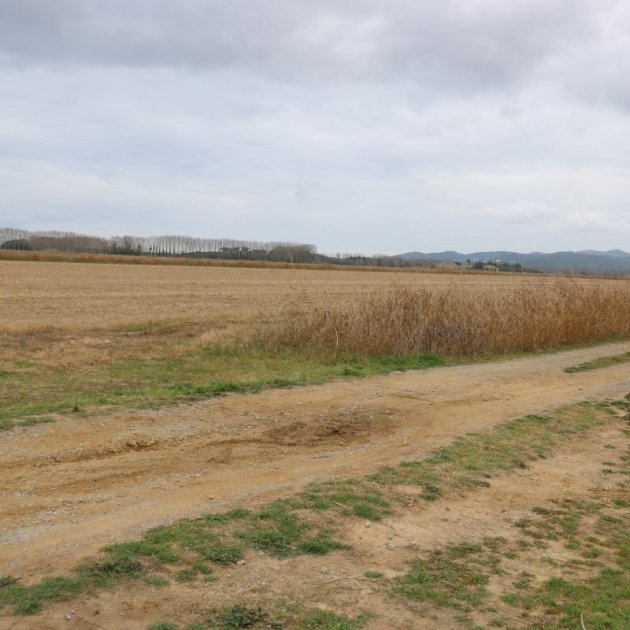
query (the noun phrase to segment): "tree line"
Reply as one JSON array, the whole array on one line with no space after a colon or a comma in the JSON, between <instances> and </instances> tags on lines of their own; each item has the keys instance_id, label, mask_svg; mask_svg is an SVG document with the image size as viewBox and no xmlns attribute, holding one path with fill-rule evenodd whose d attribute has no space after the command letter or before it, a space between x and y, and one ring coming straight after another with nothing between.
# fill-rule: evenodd
<instances>
[{"instance_id":1,"label":"tree line","mask_svg":"<svg viewBox=\"0 0 630 630\"><path fill-rule=\"evenodd\" d=\"M74 253L111 254L137 256L159 256L237 260L269 261L274 262L340 264L365 266L410 267L423 263L385 255L365 256L358 254L339 254L332 256L319 253L315 245L289 242L264 242L217 238L204 238L175 235L141 237L125 235L106 238L60 231L45 231L33 232L12 228L0 228L0 250L55 251Z\"/></svg>"}]
</instances>

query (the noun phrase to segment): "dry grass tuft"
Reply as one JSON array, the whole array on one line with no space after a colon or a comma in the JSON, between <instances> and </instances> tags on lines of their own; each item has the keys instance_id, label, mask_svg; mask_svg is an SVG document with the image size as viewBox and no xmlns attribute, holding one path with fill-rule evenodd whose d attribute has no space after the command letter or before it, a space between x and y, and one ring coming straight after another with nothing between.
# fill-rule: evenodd
<instances>
[{"instance_id":1,"label":"dry grass tuft","mask_svg":"<svg viewBox=\"0 0 630 630\"><path fill-rule=\"evenodd\" d=\"M630 288L627 284L585 285L572 280L563 279L553 283L536 283L506 288L480 287L476 290L459 287L424 289L396 283L387 290L365 294L351 302L319 305L300 303L293 305L282 320L264 329L260 335L270 345L305 350L323 350L367 356L405 355L426 352L447 356L476 356L515 351L528 351L570 344L603 340L630 335Z\"/></svg>"}]
</instances>

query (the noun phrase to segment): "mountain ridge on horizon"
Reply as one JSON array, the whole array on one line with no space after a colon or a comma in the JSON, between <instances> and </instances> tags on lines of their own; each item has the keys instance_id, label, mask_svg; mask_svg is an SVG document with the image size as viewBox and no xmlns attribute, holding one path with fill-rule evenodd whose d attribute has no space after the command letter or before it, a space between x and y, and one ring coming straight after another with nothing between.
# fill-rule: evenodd
<instances>
[{"instance_id":1,"label":"mountain ridge on horizon","mask_svg":"<svg viewBox=\"0 0 630 630\"><path fill-rule=\"evenodd\" d=\"M463 263L467 261L476 262L517 263L529 269L541 271L567 271L597 273L630 273L630 253L617 249L603 251L594 250L560 251L550 253L536 252L522 253L505 250L483 251L467 253L462 253L452 250L426 253L415 251L398 254L401 258L409 260L436 260L458 262Z\"/></svg>"}]
</instances>

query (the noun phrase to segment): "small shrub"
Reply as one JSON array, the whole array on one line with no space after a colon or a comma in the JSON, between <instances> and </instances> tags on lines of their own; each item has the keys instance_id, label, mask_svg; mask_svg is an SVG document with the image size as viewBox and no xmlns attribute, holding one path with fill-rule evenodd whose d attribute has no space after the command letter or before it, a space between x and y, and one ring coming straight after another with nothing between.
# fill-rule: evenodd
<instances>
[{"instance_id":1,"label":"small shrub","mask_svg":"<svg viewBox=\"0 0 630 630\"><path fill-rule=\"evenodd\" d=\"M122 577L127 577L139 578L144 572L144 567L138 560L128 557L111 557L102 560L98 560L83 566L80 570L81 575L85 577L93 580L98 584L105 585L109 584Z\"/></svg>"},{"instance_id":2,"label":"small shrub","mask_svg":"<svg viewBox=\"0 0 630 630\"><path fill-rule=\"evenodd\" d=\"M233 564L243 558L243 551L242 547L234 545L215 545L204 549L203 548L202 554L204 558L217 564Z\"/></svg>"},{"instance_id":3,"label":"small shrub","mask_svg":"<svg viewBox=\"0 0 630 630\"><path fill-rule=\"evenodd\" d=\"M222 612L218 617L218 623L220 628L230 629L233 628L248 628L264 620L268 616L260 607L254 608L248 608L240 605L236 605Z\"/></svg>"},{"instance_id":4,"label":"small shrub","mask_svg":"<svg viewBox=\"0 0 630 630\"><path fill-rule=\"evenodd\" d=\"M301 552L311 554L324 555L334 550L345 548L345 545L325 535L319 537L305 540L299 543L298 548Z\"/></svg>"},{"instance_id":5,"label":"small shrub","mask_svg":"<svg viewBox=\"0 0 630 630\"><path fill-rule=\"evenodd\" d=\"M0 589L6 588L17 585L20 581L18 579L12 576L4 576L0 577Z\"/></svg>"}]
</instances>

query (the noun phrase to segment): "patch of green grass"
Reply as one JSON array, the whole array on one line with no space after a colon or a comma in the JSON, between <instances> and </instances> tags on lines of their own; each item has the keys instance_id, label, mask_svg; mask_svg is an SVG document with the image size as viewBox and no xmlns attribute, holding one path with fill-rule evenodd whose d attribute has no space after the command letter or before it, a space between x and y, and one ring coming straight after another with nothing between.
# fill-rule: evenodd
<instances>
[{"instance_id":1,"label":"patch of green grass","mask_svg":"<svg viewBox=\"0 0 630 630\"><path fill-rule=\"evenodd\" d=\"M218 627L227 629L238 628L247 628L252 627L263 621L267 618L267 614L261 607L249 608L238 604L219 613L216 620Z\"/></svg>"},{"instance_id":2,"label":"patch of green grass","mask_svg":"<svg viewBox=\"0 0 630 630\"><path fill-rule=\"evenodd\" d=\"M150 534L143 540L119 543L106 547L105 550L113 561L132 566L135 561L139 558L147 558L162 563L174 563L178 562L180 558L180 554L174 550L168 542L164 541L155 541Z\"/></svg>"},{"instance_id":3,"label":"patch of green grass","mask_svg":"<svg viewBox=\"0 0 630 630\"><path fill-rule=\"evenodd\" d=\"M244 551L242 546L235 544L215 544L213 545L205 546L201 552L201 556L205 559L220 565L224 565L233 564L241 560L244 554Z\"/></svg>"},{"instance_id":4,"label":"patch of green grass","mask_svg":"<svg viewBox=\"0 0 630 630\"><path fill-rule=\"evenodd\" d=\"M522 604L525 598L521 594L513 592L509 592L501 595L501 600L505 603L513 607L516 607Z\"/></svg>"},{"instance_id":5,"label":"patch of green grass","mask_svg":"<svg viewBox=\"0 0 630 630\"><path fill-rule=\"evenodd\" d=\"M219 380L205 384L175 383L163 386L167 391L171 391L189 400L195 399L216 397L228 393L251 393L261 391L263 383L250 383L246 384Z\"/></svg>"},{"instance_id":6,"label":"patch of green grass","mask_svg":"<svg viewBox=\"0 0 630 630\"><path fill-rule=\"evenodd\" d=\"M35 585L23 586L9 576L2 579L0 591L0 608L11 604L18 615L38 611L45 602L88 590L112 587L124 581L143 579L155 584L162 578L154 572L164 565L180 567L175 577L180 581L192 581L199 575L210 576L213 572L208 563L220 565L232 564L242 559L247 549L260 550L278 557L301 554L325 554L345 546L334 538L334 531L317 525L309 518L308 501L300 498L276 501L258 511L234 510L224 513L176 523L148 531L141 540L115 544L104 548L102 556L78 567L74 578L47 578Z\"/></svg>"},{"instance_id":7,"label":"patch of green grass","mask_svg":"<svg viewBox=\"0 0 630 630\"><path fill-rule=\"evenodd\" d=\"M177 626L172 623L164 621L160 621L150 625L148 630L177 630Z\"/></svg>"},{"instance_id":8,"label":"patch of green grass","mask_svg":"<svg viewBox=\"0 0 630 630\"><path fill-rule=\"evenodd\" d=\"M212 574L213 572L213 568L208 565L204 562L197 562L193 567L194 570L198 573L207 576Z\"/></svg>"},{"instance_id":9,"label":"patch of green grass","mask_svg":"<svg viewBox=\"0 0 630 630\"><path fill-rule=\"evenodd\" d=\"M487 573L476 568L482 559L482 548L477 545L455 545L431 552L424 559L416 561L413 570L396 580L396 591L408 598L419 601L430 601L438 607L450 607L467 612L472 606L477 606L488 594L486 589L489 579Z\"/></svg>"},{"instance_id":10,"label":"patch of green grass","mask_svg":"<svg viewBox=\"0 0 630 630\"><path fill-rule=\"evenodd\" d=\"M561 577L554 577L547 580L539 587L526 594L507 593L501 598L504 602L513 607L528 611L531 617L538 611L542 612L547 620L545 624L531 624L532 629L550 627L567 629L580 628L583 619L585 627L594 629L627 628L630 620L630 583L627 572L609 567L603 567L596 576L585 581L573 582ZM553 619L553 624L549 623L549 618Z\"/></svg>"},{"instance_id":11,"label":"patch of green grass","mask_svg":"<svg viewBox=\"0 0 630 630\"><path fill-rule=\"evenodd\" d=\"M533 574L526 572L521 572L517 579L514 583L514 587L518 589L525 589L529 588L532 582Z\"/></svg>"},{"instance_id":12,"label":"patch of green grass","mask_svg":"<svg viewBox=\"0 0 630 630\"><path fill-rule=\"evenodd\" d=\"M86 579L55 576L44 578L39 582L33 585L25 586L15 580L9 581L5 578L6 585L0 588L0 608L10 604L13 608L14 614L23 615L35 614L40 611L45 603L52 601L58 601L69 599L85 590L87 583Z\"/></svg>"},{"instance_id":13,"label":"patch of green grass","mask_svg":"<svg viewBox=\"0 0 630 630\"><path fill-rule=\"evenodd\" d=\"M70 414L74 408L89 409L108 407L154 408L165 404L206 399L230 393L254 393L266 388L282 388L320 383L350 376L366 376L398 370L421 369L446 364L436 355L423 354L406 357L363 358L350 356L314 355L288 350L274 350L250 344L232 348L216 346L192 347L189 352L175 358L129 357L116 359L110 363L90 365L75 369L55 369L30 363L28 370L6 372L0 380L0 399L3 403L0 413L0 429L13 427L21 417L36 418L48 413Z\"/></svg>"},{"instance_id":14,"label":"patch of green grass","mask_svg":"<svg viewBox=\"0 0 630 630\"><path fill-rule=\"evenodd\" d=\"M383 491L377 484L366 480L350 479L349 480L333 481L310 485L300 496L304 506L313 509L323 511L333 510L347 516L352 515L374 521L380 520L391 512L389 500L385 498Z\"/></svg>"},{"instance_id":15,"label":"patch of green grass","mask_svg":"<svg viewBox=\"0 0 630 630\"><path fill-rule=\"evenodd\" d=\"M364 626L369 617L362 615L355 619L341 616L329 611L315 611L305 615L300 627L306 630L357 630Z\"/></svg>"},{"instance_id":16,"label":"patch of green grass","mask_svg":"<svg viewBox=\"0 0 630 630\"><path fill-rule=\"evenodd\" d=\"M605 533L603 544L616 552L617 568L602 564L597 574L592 578L572 580L568 577L556 576L546 579L538 586L534 585L532 573L522 571L513 583L514 591L499 592L499 600L512 608L520 608L531 617L545 619L539 624L535 621L526 626L533 628L579 628L581 615L585 620L587 628L625 628L630 620L630 542L627 535L610 528ZM492 555L490 546L486 543L449 546L432 551L417 561L412 571L395 581L395 591L408 598L420 601L429 601L436 606L466 611L475 610L484 611L489 594L486 587L493 573L493 565L503 560ZM532 518L527 527L561 532L560 539L568 535L555 510ZM563 510L572 510L574 519L580 521L590 516L589 509L577 503L565 502ZM582 565L565 559L563 563L568 567ZM507 585L502 577L499 588ZM536 561L529 564L535 570Z\"/></svg>"},{"instance_id":17,"label":"patch of green grass","mask_svg":"<svg viewBox=\"0 0 630 630\"><path fill-rule=\"evenodd\" d=\"M420 496L426 501L434 501L440 498L443 493L441 489L437 486L429 483L423 485L423 491Z\"/></svg>"},{"instance_id":18,"label":"patch of green grass","mask_svg":"<svg viewBox=\"0 0 630 630\"><path fill-rule=\"evenodd\" d=\"M300 606L284 603L277 603L265 607L238 604L224 609L214 611L211 617L207 620L207 624L200 627L222 630L237 628L295 628L301 630L360 630L371 616L365 613L353 618L337 614L331 611L309 610Z\"/></svg>"},{"instance_id":19,"label":"patch of green grass","mask_svg":"<svg viewBox=\"0 0 630 630\"><path fill-rule=\"evenodd\" d=\"M17 585L19 582L16 577L10 576L4 576L0 577L0 589L2 589Z\"/></svg>"},{"instance_id":20,"label":"patch of green grass","mask_svg":"<svg viewBox=\"0 0 630 630\"><path fill-rule=\"evenodd\" d=\"M136 559L130 555L119 555L115 553L106 558L90 562L81 566L79 572L83 579L102 587L114 586L123 577L138 578L144 575L145 571L144 566Z\"/></svg>"},{"instance_id":21,"label":"patch of green grass","mask_svg":"<svg viewBox=\"0 0 630 630\"><path fill-rule=\"evenodd\" d=\"M373 570L369 570L364 573L364 576L370 579L378 579L384 577L384 575L382 572Z\"/></svg>"},{"instance_id":22,"label":"patch of green grass","mask_svg":"<svg viewBox=\"0 0 630 630\"><path fill-rule=\"evenodd\" d=\"M194 581L197 576L197 572L192 569L185 569L180 571L176 575L176 579L181 582L189 582Z\"/></svg>"},{"instance_id":23,"label":"patch of green grass","mask_svg":"<svg viewBox=\"0 0 630 630\"><path fill-rule=\"evenodd\" d=\"M245 523L248 527L236 531L236 536L242 540L253 549L261 550L278 557L282 557L298 553L319 554L325 554L333 550L344 548L343 544L333 538L334 532L328 529L316 526L303 515L305 504L298 499L275 501L266 508L252 515ZM315 529L314 535L309 534Z\"/></svg>"},{"instance_id":24,"label":"patch of green grass","mask_svg":"<svg viewBox=\"0 0 630 630\"><path fill-rule=\"evenodd\" d=\"M258 529L254 528L247 532L240 532L241 537L247 541L252 548L259 550L265 551L275 556L281 557L290 555L293 548L292 543L300 537L298 536L293 537L282 531L277 531L273 528L265 529Z\"/></svg>"},{"instance_id":25,"label":"patch of green grass","mask_svg":"<svg viewBox=\"0 0 630 630\"><path fill-rule=\"evenodd\" d=\"M534 511L540 518L523 518L515 522L515 526L521 529L525 535L535 539L550 540L564 540L567 549L578 549L582 543L578 537L580 533L583 518L588 515L597 515L601 518L601 511L605 504L597 502L589 502L565 499L556 503L556 507L542 510L536 507Z\"/></svg>"},{"instance_id":26,"label":"patch of green grass","mask_svg":"<svg viewBox=\"0 0 630 630\"><path fill-rule=\"evenodd\" d=\"M311 528L311 524L301 518L290 501L279 500L272 503L249 520L247 528L237 531L237 536L247 543L251 548L264 551L278 557L287 556L295 552L296 546L301 540L305 531Z\"/></svg>"},{"instance_id":27,"label":"patch of green grass","mask_svg":"<svg viewBox=\"0 0 630 630\"><path fill-rule=\"evenodd\" d=\"M603 368L630 362L630 351L622 354L604 357L600 358L574 366L566 368L563 372L570 373L575 373Z\"/></svg>"},{"instance_id":28,"label":"patch of green grass","mask_svg":"<svg viewBox=\"0 0 630 630\"><path fill-rule=\"evenodd\" d=\"M518 534L509 540L485 541L481 544L448 546L431 551L417 561L412 571L395 581L395 591L406 597L460 610L474 610L478 613L500 612L493 617L492 625L499 627L513 627L513 613L502 617L500 604L521 610L528 628L591 629L626 628L630 626L630 512L617 504L625 493L625 488L618 486L596 501L569 499L557 499L548 506L534 508L530 515L514 523ZM524 549L527 553L527 572L520 572L509 579L509 568L504 567L505 559L523 555ZM485 588L494 574L502 575L500 581L494 584L494 596ZM625 470L630 469L630 458L621 458ZM536 550L539 546L547 549L548 555L539 555ZM547 578L549 565L559 574ZM497 549L502 549L502 555L496 555Z\"/></svg>"},{"instance_id":29,"label":"patch of green grass","mask_svg":"<svg viewBox=\"0 0 630 630\"><path fill-rule=\"evenodd\" d=\"M34 367L35 365L36 364L31 361L27 360L18 360L14 361L14 366L20 370L24 370L29 369Z\"/></svg>"},{"instance_id":30,"label":"patch of green grass","mask_svg":"<svg viewBox=\"0 0 630 630\"><path fill-rule=\"evenodd\" d=\"M39 424L43 424L52 423L56 421L54 417L46 415L44 416L35 416L31 417L27 416L19 418L0 418L0 430L7 430L17 426L18 427L24 427L33 426Z\"/></svg>"},{"instance_id":31,"label":"patch of green grass","mask_svg":"<svg viewBox=\"0 0 630 630\"><path fill-rule=\"evenodd\" d=\"M252 510L239 508L227 511L227 512L206 515L203 519L207 523L226 523L247 518L253 514Z\"/></svg>"},{"instance_id":32,"label":"patch of green grass","mask_svg":"<svg viewBox=\"0 0 630 630\"><path fill-rule=\"evenodd\" d=\"M135 348L107 363L83 364L75 368L53 369L36 361L16 361L14 370L3 370L0 374L0 429L11 428L22 418L36 418L52 413L69 416L77 408L85 415L107 408L154 408L167 404L205 399L230 393L254 393L266 388L279 388L322 383L335 379L361 377L392 372L473 362L471 358L464 357L445 359L429 353L418 353L407 356L366 357L340 353L310 352L267 347L263 344L249 343L231 347L214 344L201 346L190 338L187 322L148 322L131 325L127 332L148 337L146 347ZM177 357L169 356L168 348L184 348ZM512 355L497 355L483 361L502 359Z\"/></svg>"},{"instance_id":33,"label":"patch of green grass","mask_svg":"<svg viewBox=\"0 0 630 630\"><path fill-rule=\"evenodd\" d=\"M170 583L169 580L160 576L149 576L144 579L145 583L151 586L161 587L166 586Z\"/></svg>"},{"instance_id":34,"label":"patch of green grass","mask_svg":"<svg viewBox=\"0 0 630 630\"><path fill-rule=\"evenodd\" d=\"M487 431L469 434L455 439L449 446L439 449L426 459L407 462L397 466L387 466L368 478L379 485L405 485L422 487L423 491L420 496L427 501L439 499L446 490L485 487L490 485L489 479L499 472L527 466L525 462L548 457L552 450L576 434L602 424L610 419L610 408L601 409L594 404L581 404L554 413L548 416L530 415L493 428Z\"/></svg>"},{"instance_id":35,"label":"patch of green grass","mask_svg":"<svg viewBox=\"0 0 630 630\"><path fill-rule=\"evenodd\" d=\"M331 533L327 530L320 530L317 536L310 539L303 540L297 544L298 550L304 553L318 555L324 555L334 550L347 548L347 546L333 539Z\"/></svg>"}]
</instances>

